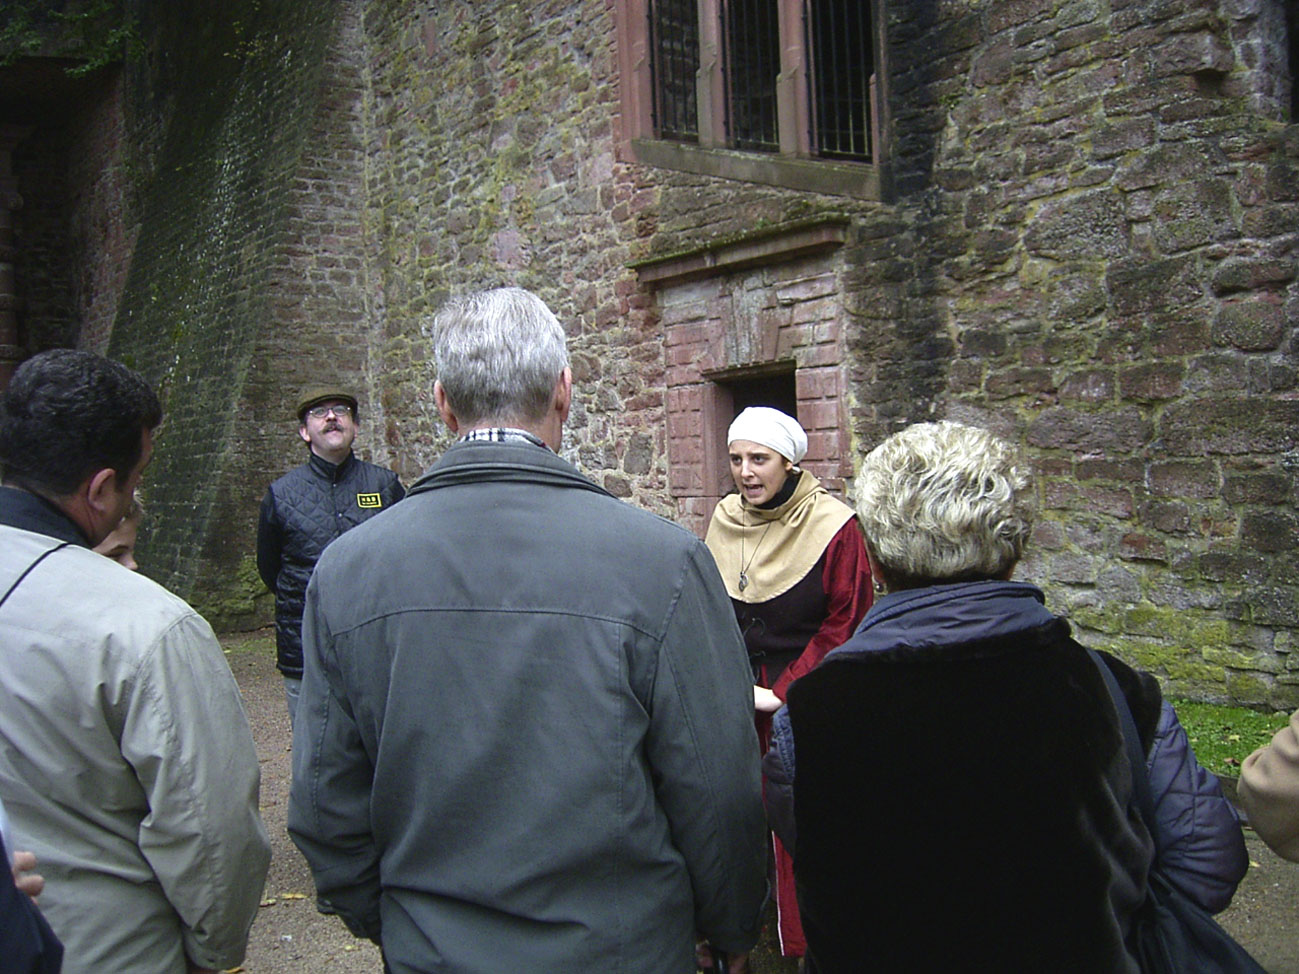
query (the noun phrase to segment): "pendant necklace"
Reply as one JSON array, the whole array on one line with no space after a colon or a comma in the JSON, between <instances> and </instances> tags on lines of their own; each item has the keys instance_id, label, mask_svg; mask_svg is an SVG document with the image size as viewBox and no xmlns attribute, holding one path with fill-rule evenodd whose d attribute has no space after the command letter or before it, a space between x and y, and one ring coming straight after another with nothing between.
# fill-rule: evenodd
<instances>
[{"instance_id":1,"label":"pendant necklace","mask_svg":"<svg viewBox=\"0 0 1299 974\"><path fill-rule=\"evenodd\" d=\"M744 535L747 524L742 528L740 542L741 554L740 558L741 564L739 575L738 588L742 592L749 586L749 579L746 571L751 565L773 522L769 520L759 540L747 562L744 559Z\"/></svg>"}]
</instances>

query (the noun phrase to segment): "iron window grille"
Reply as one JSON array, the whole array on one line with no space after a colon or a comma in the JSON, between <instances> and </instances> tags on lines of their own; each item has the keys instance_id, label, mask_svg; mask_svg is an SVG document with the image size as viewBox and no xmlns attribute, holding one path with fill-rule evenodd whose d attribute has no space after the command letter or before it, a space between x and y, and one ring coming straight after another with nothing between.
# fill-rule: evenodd
<instances>
[{"instance_id":1,"label":"iron window grille","mask_svg":"<svg viewBox=\"0 0 1299 974\"><path fill-rule=\"evenodd\" d=\"M811 53L810 114L813 124L811 142L817 154L825 157L870 161L873 153L871 133L871 83L874 72L873 50L870 38L869 5L855 0L805 0L804 18L808 49Z\"/></svg>"},{"instance_id":2,"label":"iron window grille","mask_svg":"<svg viewBox=\"0 0 1299 974\"><path fill-rule=\"evenodd\" d=\"M654 126L659 137L670 141L698 142L697 80L700 58L697 0L651 0L649 7L649 24L651 48L654 53L651 62Z\"/></svg>"},{"instance_id":3,"label":"iron window grille","mask_svg":"<svg viewBox=\"0 0 1299 974\"><path fill-rule=\"evenodd\" d=\"M756 152L859 162L876 162L879 153L874 83L877 69L873 41L874 10L870 0L645 0L642 16L646 17L653 139Z\"/></svg>"},{"instance_id":4,"label":"iron window grille","mask_svg":"<svg viewBox=\"0 0 1299 974\"><path fill-rule=\"evenodd\" d=\"M730 145L739 149L770 152L779 152L777 85L780 70L779 3L775 0L722 0L724 84L726 89L727 127Z\"/></svg>"}]
</instances>

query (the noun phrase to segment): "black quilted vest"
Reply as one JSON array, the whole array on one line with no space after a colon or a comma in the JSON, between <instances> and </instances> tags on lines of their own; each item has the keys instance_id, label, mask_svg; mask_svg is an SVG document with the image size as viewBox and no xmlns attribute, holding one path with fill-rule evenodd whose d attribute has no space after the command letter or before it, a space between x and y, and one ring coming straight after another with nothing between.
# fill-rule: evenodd
<instances>
[{"instance_id":1,"label":"black quilted vest","mask_svg":"<svg viewBox=\"0 0 1299 974\"><path fill-rule=\"evenodd\" d=\"M394 472L350 456L337 466L312 453L308 463L294 469L271 484L262 514L279 530L279 570L275 579L276 605L277 667L287 676L301 677L303 667L301 633L305 589L315 565L325 547L341 534L391 506L404 496L404 489Z\"/></svg>"}]
</instances>

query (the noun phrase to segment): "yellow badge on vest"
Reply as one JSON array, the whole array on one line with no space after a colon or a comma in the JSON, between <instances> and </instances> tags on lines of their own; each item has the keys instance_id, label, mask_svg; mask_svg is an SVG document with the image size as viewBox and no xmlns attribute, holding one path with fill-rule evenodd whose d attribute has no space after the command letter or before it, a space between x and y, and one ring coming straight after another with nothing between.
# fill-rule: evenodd
<instances>
[{"instance_id":1,"label":"yellow badge on vest","mask_svg":"<svg viewBox=\"0 0 1299 974\"><path fill-rule=\"evenodd\" d=\"M356 496L358 507L365 509L372 509L383 507L380 493L358 493Z\"/></svg>"}]
</instances>

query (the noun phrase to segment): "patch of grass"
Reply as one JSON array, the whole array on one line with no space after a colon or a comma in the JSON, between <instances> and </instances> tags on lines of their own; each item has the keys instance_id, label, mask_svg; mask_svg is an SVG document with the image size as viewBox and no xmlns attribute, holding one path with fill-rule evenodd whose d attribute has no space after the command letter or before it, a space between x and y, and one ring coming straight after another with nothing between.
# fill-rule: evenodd
<instances>
[{"instance_id":1,"label":"patch of grass","mask_svg":"<svg viewBox=\"0 0 1299 974\"><path fill-rule=\"evenodd\" d=\"M217 636L227 656L250 653L275 653L275 635L273 627L267 627L262 629L249 632L222 633Z\"/></svg>"},{"instance_id":2,"label":"patch of grass","mask_svg":"<svg viewBox=\"0 0 1299 974\"><path fill-rule=\"evenodd\" d=\"M1276 731L1288 722L1289 713L1261 713L1250 709L1181 700L1170 700L1188 736L1199 763L1218 776L1239 777L1241 761L1257 748L1269 743Z\"/></svg>"}]
</instances>

